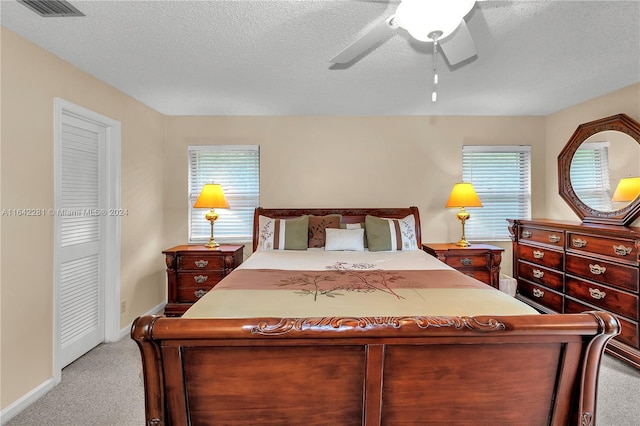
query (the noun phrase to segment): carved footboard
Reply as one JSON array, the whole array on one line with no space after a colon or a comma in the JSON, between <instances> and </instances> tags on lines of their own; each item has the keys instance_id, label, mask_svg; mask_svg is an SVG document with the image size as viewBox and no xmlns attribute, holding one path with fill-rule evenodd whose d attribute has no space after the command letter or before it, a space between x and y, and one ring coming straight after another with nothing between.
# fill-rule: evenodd
<instances>
[{"instance_id":1,"label":"carved footboard","mask_svg":"<svg viewBox=\"0 0 640 426\"><path fill-rule=\"evenodd\" d=\"M226 424L263 425L372 425L410 423L450 424L490 420L495 424L595 424L597 378L602 354L607 341L620 331L616 317L600 312L586 314L497 317L429 317L258 319L192 319L151 316L140 317L133 324L131 335L141 349L145 386L147 425Z\"/></svg>"}]
</instances>

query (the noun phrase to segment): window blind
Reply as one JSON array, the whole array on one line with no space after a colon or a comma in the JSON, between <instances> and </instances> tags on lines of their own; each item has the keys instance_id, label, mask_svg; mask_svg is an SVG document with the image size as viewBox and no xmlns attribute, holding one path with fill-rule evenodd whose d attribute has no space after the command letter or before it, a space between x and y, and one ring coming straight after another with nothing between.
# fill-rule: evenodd
<instances>
[{"instance_id":1,"label":"window blind","mask_svg":"<svg viewBox=\"0 0 640 426\"><path fill-rule=\"evenodd\" d=\"M484 207L468 209L471 218L465 224L466 238L471 241L497 241L510 239L506 219L531 219L531 158L529 146L463 146L463 181L472 183Z\"/></svg>"},{"instance_id":2,"label":"window blind","mask_svg":"<svg viewBox=\"0 0 640 426\"><path fill-rule=\"evenodd\" d=\"M212 146L188 146L189 168L189 242L204 242L209 240L211 230L210 223L205 219L206 209L196 209L192 207L205 183L217 183L221 185L229 205L229 209L215 209L219 216L214 225L214 234L217 242L246 242L251 241L254 210L259 206L259 145L214 145Z\"/></svg>"},{"instance_id":3,"label":"window blind","mask_svg":"<svg viewBox=\"0 0 640 426\"><path fill-rule=\"evenodd\" d=\"M572 159L570 170L570 174L571 184L576 194L583 203L597 210L604 211L612 211L609 172L608 150L609 142L586 142L581 144L579 149L577 149Z\"/></svg>"}]
</instances>

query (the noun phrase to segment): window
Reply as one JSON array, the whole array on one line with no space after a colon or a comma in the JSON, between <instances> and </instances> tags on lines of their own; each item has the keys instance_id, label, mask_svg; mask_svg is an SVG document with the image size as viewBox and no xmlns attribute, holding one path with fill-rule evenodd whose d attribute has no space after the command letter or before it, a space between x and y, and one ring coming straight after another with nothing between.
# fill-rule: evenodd
<instances>
[{"instance_id":1,"label":"window","mask_svg":"<svg viewBox=\"0 0 640 426\"><path fill-rule=\"evenodd\" d=\"M205 183L217 183L221 184L230 207L226 209L215 209L219 216L215 223L214 234L217 242L247 242L252 240L252 232L254 209L259 206L259 147L255 145L216 145L214 146L188 146L189 169L189 242L205 242L209 240L211 231L210 223L205 219L206 209L196 209L192 207Z\"/></svg>"},{"instance_id":2,"label":"window","mask_svg":"<svg viewBox=\"0 0 640 426\"><path fill-rule=\"evenodd\" d=\"M608 150L609 142L583 142L576 151L571 161L570 174L571 184L576 194L582 202L596 210L605 211L612 211L609 172Z\"/></svg>"},{"instance_id":3,"label":"window","mask_svg":"<svg viewBox=\"0 0 640 426\"><path fill-rule=\"evenodd\" d=\"M470 209L470 218L465 227L467 240L486 241L510 240L506 219L531 219L531 188L530 180L531 158L529 146L463 146L463 181L472 183L484 207Z\"/></svg>"}]
</instances>

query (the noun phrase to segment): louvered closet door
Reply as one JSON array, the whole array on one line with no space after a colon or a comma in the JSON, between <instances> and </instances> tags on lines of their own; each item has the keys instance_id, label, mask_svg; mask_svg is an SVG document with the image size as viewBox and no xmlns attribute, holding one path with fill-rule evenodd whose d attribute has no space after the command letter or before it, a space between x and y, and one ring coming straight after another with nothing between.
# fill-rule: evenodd
<instances>
[{"instance_id":1,"label":"louvered closet door","mask_svg":"<svg viewBox=\"0 0 640 426\"><path fill-rule=\"evenodd\" d=\"M102 231L105 219L104 206L105 128L63 113L60 175L56 210L59 237L57 278L59 323L60 366L64 367L100 343L104 340L104 245Z\"/></svg>"}]
</instances>

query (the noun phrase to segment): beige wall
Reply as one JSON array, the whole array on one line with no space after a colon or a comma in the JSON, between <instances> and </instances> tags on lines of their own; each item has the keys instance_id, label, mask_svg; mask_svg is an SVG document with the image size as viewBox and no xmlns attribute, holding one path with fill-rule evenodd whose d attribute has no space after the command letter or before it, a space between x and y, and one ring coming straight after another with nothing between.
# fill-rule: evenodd
<instances>
[{"instance_id":1,"label":"beige wall","mask_svg":"<svg viewBox=\"0 0 640 426\"><path fill-rule=\"evenodd\" d=\"M169 246L185 243L187 236L187 146L201 144L258 144L261 148L261 204L266 207L291 206L419 206L421 213L424 242L457 241L460 227L454 211L443 208L452 185L461 178L461 145L466 144L526 144L532 146L533 169L533 216L575 217L557 194L556 157L577 124L622 111L639 120L639 85L546 117L165 117L10 32L2 28L2 90L0 196L1 208L52 207L53 98L57 96L122 122L122 206L130 212L122 221L121 297L129 307L120 319L123 327L162 301L165 296L164 263L160 252ZM1 290L1 408L5 408L52 377L52 218L31 219L4 217L1 222L0 268ZM502 269L511 273L510 242L496 243L506 249Z\"/></svg>"},{"instance_id":2,"label":"beige wall","mask_svg":"<svg viewBox=\"0 0 640 426\"><path fill-rule=\"evenodd\" d=\"M158 254L162 249L163 193L162 177L164 128L162 115L12 33L2 27L1 40L2 78L1 83L2 124L1 131L1 209L53 208L53 113L55 96L120 121L122 125L121 204L129 213L121 222L122 253L121 262L121 299L127 301L128 309L121 317L122 328L128 325L135 316L152 308L164 299L164 262ZM0 351L1 407L5 408L52 377L53 263L53 217L5 217L1 221L1 347Z\"/></svg>"},{"instance_id":3,"label":"beige wall","mask_svg":"<svg viewBox=\"0 0 640 426\"><path fill-rule=\"evenodd\" d=\"M367 207L384 206L388 207L417 205L421 211L422 233L424 242L458 241L460 234L460 224L453 210L444 208L452 186L461 179L461 148L463 144L475 145L496 144L532 145L534 168L544 168L544 117L398 117L290 116L286 117L167 117L166 123L165 182L165 245L179 244L187 239L187 166L187 146L217 144L259 144L261 152L261 205L265 207L293 206L298 207ZM542 214L544 182L535 180L535 214Z\"/></svg>"},{"instance_id":4,"label":"beige wall","mask_svg":"<svg viewBox=\"0 0 640 426\"><path fill-rule=\"evenodd\" d=\"M557 157L560 152L573 133L580 124L621 113L625 113L635 120L640 122L640 83L628 87L566 109L550 115L546 117L545 126L546 153L544 161L545 165L546 185L544 190L546 207L546 217L553 219L579 221L578 217L558 194ZM633 224L638 226L638 221Z\"/></svg>"}]
</instances>

